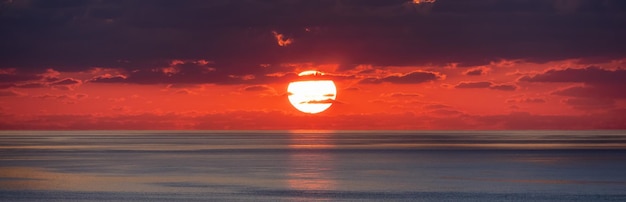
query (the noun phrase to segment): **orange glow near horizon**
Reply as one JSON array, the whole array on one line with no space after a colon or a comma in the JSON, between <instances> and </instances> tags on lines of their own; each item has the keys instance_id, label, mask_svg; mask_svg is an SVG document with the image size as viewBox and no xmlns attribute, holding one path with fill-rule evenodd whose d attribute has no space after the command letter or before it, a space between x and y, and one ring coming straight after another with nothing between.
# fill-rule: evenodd
<instances>
[{"instance_id":1,"label":"orange glow near horizon","mask_svg":"<svg viewBox=\"0 0 626 202\"><path fill-rule=\"evenodd\" d=\"M404 129L587 129L602 128L619 128L623 126L621 109L626 108L626 100L620 99L618 88L595 92L583 90L590 87L584 83L566 82L534 82L520 81L520 77L571 68L583 72L587 65L578 65L571 61L557 61L543 64L523 62L495 62L491 65L465 68L439 68L427 66L406 66L378 68L366 65L345 70L323 67L335 67L339 64L285 64L289 69L272 73L263 80L255 81L263 76L259 74L251 80L234 77L241 80L239 84L232 85L214 84L169 84L97 83L89 80L114 71L56 72L53 76L59 81L69 77L80 82L69 82L70 88L65 88L61 85L47 84L49 78L13 84L17 86L39 82L43 87L13 87L0 91L0 125L1 129L248 129L290 130L295 129L333 130ZM604 70L589 70L609 73L620 70L621 63L598 63ZM489 69L483 73L468 76L468 69ZM305 69L324 69L327 74L317 71L299 71ZM597 94L604 97L582 98L588 94ZM515 88L493 88L501 85L511 85ZM9 68L1 71L6 75L12 74ZM438 80L430 75L446 75ZM295 71L300 72L298 77L293 78ZM336 100L340 92L341 102ZM174 76L181 73L168 72ZM167 74L161 71L152 74Z\"/></svg>"}]
</instances>

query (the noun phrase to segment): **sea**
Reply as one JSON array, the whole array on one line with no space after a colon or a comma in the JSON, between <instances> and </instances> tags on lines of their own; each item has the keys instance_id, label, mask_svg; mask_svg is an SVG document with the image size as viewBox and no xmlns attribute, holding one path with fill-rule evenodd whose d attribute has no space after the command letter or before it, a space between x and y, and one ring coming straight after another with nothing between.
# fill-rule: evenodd
<instances>
[{"instance_id":1,"label":"sea","mask_svg":"<svg viewBox=\"0 0 626 202\"><path fill-rule=\"evenodd\" d=\"M0 131L0 201L626 201L626 131L352 131L308 131Z\"/></svg>"}]
</instances>

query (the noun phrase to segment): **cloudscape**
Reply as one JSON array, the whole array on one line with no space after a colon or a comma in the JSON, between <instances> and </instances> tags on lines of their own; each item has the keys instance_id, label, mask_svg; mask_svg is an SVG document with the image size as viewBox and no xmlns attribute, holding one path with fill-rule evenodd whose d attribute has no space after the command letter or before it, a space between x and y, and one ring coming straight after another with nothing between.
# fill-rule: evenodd
<instances>
[{"instance_id":1,"label":"cloudscape","mask_svg":"<svg viewBox=\"0 0 626 202\"><path fill-rule=\"evenodd\" d=\"M428 1L382 0L279 0L275 1L253 0L176 1L164 0L143 1L71 0L58 1L38 0L3 0L0 6L0 129L424 129L445 130L468 129L626 129L626 5L626 0L432 0ZM306 114L297 110L289 103L287 86L305 70L321 71L336 84L337 93L330 109L318 114Z\"/></svg>"}]
</instances>

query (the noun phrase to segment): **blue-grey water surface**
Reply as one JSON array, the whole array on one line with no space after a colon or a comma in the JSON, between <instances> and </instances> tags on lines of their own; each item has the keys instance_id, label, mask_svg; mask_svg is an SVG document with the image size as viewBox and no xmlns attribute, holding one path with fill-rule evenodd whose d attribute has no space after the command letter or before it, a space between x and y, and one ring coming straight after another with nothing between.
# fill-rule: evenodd
<instances>
[{"instance_id":1,"label":"blue-grey water surface","mask_svg":"<svg viewBox=\"0 0 626 202\"><path fill-rule=\"evenodd\" d=\"M626 201L626 131L620 131L2 131L0 135L0 201L268 201L498 201Z\"/></svg>"}]
</instances>

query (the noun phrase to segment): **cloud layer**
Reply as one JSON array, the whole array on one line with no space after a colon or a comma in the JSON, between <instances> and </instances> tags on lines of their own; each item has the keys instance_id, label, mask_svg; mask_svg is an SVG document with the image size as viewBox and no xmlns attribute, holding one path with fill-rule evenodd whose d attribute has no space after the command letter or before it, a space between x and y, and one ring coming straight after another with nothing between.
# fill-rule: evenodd
<instances>
[{"instance_id":1,"label":"cloud layer","mask_svg":"<svg viewBox=\"0 0 626 202\"><path fill-rule=\"evenodd\" d=\"M435 1L389 0L295 0L131 1L84 0L80 1L14 0L0 2L0 129L289 129L323 127L329 129L625 129L626 84L626 1L618 0L439 0ZM333 80L337 87L337 99L329 110L315 116L300 115L288 102L286 89L289 82L310 79ZM305 70L318 70L327 74L311 76L297 76Z\"/></svg>"},{"instance_id":2,"label":"cloud layer","mask_svg":"<svg viewBox=\"0 0 626 202\"><path fill-rule=\"evenodd\" d=\"M5 28L0 33L4 48L0 52L1 68L13 67L35 69L53 68L64 71L75 71L93 67L120 67L126 70L152 68L160 62L176 59L214 61L218 70L229 69L244 73L249 65L312 62L339 62L344 64L407 65L456 62L465 65L487 64L496 59L524 59L537 62L570 58L620 58L626 51L620 44L626 43L626 30L611 28L623 26L625 2L617 0L580 0L576 6L566 6L560 1L501 1L481 0L475 1L451 0L428 3L429 12L418 12L404 0L374 1L320 1L312 2L303 0L283 1L230 1L224 0L175 2L159 0L149 2L99 1L56 1L36 0L28 1L16 0L3 3L3 14L0 19Z\"/></svg>"}]
</instances>

